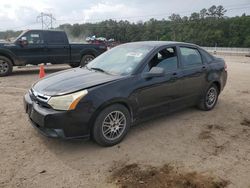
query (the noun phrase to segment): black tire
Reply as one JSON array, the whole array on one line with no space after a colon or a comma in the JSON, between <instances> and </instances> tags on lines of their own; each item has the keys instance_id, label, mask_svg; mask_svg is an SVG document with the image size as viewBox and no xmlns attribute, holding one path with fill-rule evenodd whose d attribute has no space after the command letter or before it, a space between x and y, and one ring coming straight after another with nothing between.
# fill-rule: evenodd
<instances>
[{"instance_id":1,"label":"black tire","mask_svg":"<svg viewBox=\"0 0 250 188\"><path fill-rule=\"evenodd\" d=\"M79 67L80 65L80 63L70 63L69 65L73 68Z\"/></svg>"},{"instance_id":2,"label":"black tire","mask_svg":"<svg viewBox=\"0 0 250 188\"><path fill-rule=\"evenodd\" d=\"M0 56L0 77L6 76L11 74L13 70L13 68L12 61L9 59L3 56Z\"/></svg>"},{"instance_id":3,"label":"black tire","mask_svg":"<svg viewBox=\"0 0 250 188\"><path fill-rule=\"evenodd\" d=\"M81 60L80 65L81 67L82 65L82 67L86 65L95 58L93 55L84 55Z\"/></svg>"},{"instance_id":4,"label":"black tire","mask_svg":"<svg viewBox=\"0 0 250 188\"><path fill-rule=\"evenodd\" d=\"M218 87L214 84L212 84L207 90L200 101L199 105L198 103L198 108L202 110L207 111L212 110L216 105L218 100L219 92Z\"/></svg>"},{"instance_id":5,"label":"black tire","mask_svg":"<svg viewBox=\"0 0 250 188\"><path fill-rule=\"evenodd\" d=\"M131 118L130 113L126 107L122 105L118 104L114 104L102 110L99 114L96 119L92 130L92 134L93 138L99 145L106 146L112 146L116 144L117 144L123 140L129 130L131 123ZM117 123L117 122L121 122L122 123ZM116 118L113 117L118 117ZM113 134L113 139L112 137Z\"/></svg>"}]
</instances>

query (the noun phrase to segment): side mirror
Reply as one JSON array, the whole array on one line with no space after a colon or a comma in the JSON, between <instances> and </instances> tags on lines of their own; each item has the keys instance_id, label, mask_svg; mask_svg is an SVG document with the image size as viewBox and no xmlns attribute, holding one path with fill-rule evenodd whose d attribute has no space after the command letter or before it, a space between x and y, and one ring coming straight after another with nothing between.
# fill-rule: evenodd
<instances>
[{"instance_id":1,"label":"side mirror","mask_svg":"<svg viewBox=\"0 0 250 188\"><path fill-rule=\"evenodd\" d=\"M165 75L165 70L163 68L159 67L152 67L150 71L145 73L143 73L143 77L147 79L150 78L157 77L161 77Z\"/></svg>"},{"instance_id":2,"label":"side mirror","mask_svg":"<svg viewBox=\"0 0 250 188\"><path fill-rule=\"evenodd\" d=\"M26 37L21 37L18 41L18 42L21 46L25 46L28 45L28 42Z\"/></svg>"}]
</instances>

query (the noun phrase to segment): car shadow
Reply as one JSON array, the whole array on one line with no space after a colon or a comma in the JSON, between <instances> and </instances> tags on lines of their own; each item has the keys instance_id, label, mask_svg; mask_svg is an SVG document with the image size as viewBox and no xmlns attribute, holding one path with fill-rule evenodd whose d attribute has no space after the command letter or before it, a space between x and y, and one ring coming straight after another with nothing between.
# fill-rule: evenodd
<instances>
[{"instance_id":1,"label":"car shadow","mask_svg":"<svg viewBox=\"0 0 250 188\"><path fill-rule=\"evenodd\" d=\"M191 108L186 108L179 111L166 114L163 114L156 116L150 118L137 123L131 127L129 132L125 139L126 140L135 137L139 134L143 134L143 132L147 132L149 130L162 126L162 122L167 125L170 119L182 119L182 116L187 116L191 114L199 112L201 113L205 113L205 112L197 110L197 108L193 107L189 107ZM44 143L48 148L56 153L60 152L62 150L68 150L68 149L75 152L78 152L86 150L86 151L93 150L91 151L98 150L108 148L109 150L113 148L113 149L119 147L119 144L114 146L110 147L104 147L100 146L90 139L46 139L48 138L43 139L44 137L45 136L41 136L41 137L44 141ZM127 144L122 141L120 144Z\"/></svg>"},{"instance_id":2,"label":"car shadow","mask_svg":"<svg viewBox=\"0 0 250 188\"><path fill-rule=\"evenodd\" d=\"M69 150L73 152L72 154L80 152L93 151L114 150L118 148L122 145L124 146L136 140L138 135L148 134L149 132L156 131L163 129L165 130L168 126L172 126L172 121L179 120L183 124L175 123L175 125L184 126L186 121L191 120L195 117L203 116L207 116L207 114L215 114L222 110L222 106L228 106L230 109L230 104L221 99L213 110L208 112L197 109L195 106L186 108L173 112L159 115L137 123L130 128L128 134L122 142L114 146L108 147L104 147L100 146L90 139L49 139L37 133L49 150L56 153L64 152Z\"/></svg>"},{"instance_id":3,"label":"car shadow","mask_svg":"<svg viewBox=\"0 0 250 188\"><path fill-rule=\"evenodd\" d=\"M210 112L201 111L193 107L169 114L165 114L137 124L131 128L128 134L122 142L112 147L104 147L97 145L93 140L69 140L49 139L39 134L40 141L56 159L62 162L72 169L76 169L83 172L86 170L93 174L97 172L105 172L117 164L126 163L137 160L151 160L151 154L152 154L152 161L156 153L166 153L170 151L174 152L172 145L178 144L182 145L182 149L186 143L180 142L176 143L177 139L180 139L181 134L178 134L178 130L184 134L187 120L189 123L189 129L190 127L190 121L192 121L193 117L198 117L207 116L208 112L211 115L218 112L221 108L217 108ZM145 152L146 156L141 155Z\"/></svg>"}]
</instances>

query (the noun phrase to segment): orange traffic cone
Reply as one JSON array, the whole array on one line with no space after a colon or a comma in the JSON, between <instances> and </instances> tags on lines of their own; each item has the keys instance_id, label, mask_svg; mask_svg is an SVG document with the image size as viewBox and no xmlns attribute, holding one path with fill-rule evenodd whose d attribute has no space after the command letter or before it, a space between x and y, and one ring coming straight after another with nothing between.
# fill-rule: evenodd
<instances>
[{"instance_id":1,"label":"orange traffic cone","mask_svg":"<svg viewBox=\"0 0 250 188\"><path fill-rule=\"evenodd\" d=\"M44 64L40 65L39 76L39 78L43 78L45 75L44 65L42 65Z\"/></svg>"}]
</instances>

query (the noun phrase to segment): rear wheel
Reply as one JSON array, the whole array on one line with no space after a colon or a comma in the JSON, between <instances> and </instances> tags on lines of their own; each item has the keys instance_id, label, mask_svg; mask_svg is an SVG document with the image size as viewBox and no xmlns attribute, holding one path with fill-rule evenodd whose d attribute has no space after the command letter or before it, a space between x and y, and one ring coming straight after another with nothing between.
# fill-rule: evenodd
<instances>
[{"instance_id":1,"label":"rear wheel","mask_svg":"<svg viewBox=\"0 0 250 188\"><path fill-rule=\"evenodd\" d=\"M3 56L0 56L0 77L6 76L12 73L13 67L11 60Z\"/></svg>"},{"instance_id":2,"label":"rear wheel","mask_svg":"<svg viewBox=\"0 0 250 188\"><path fill-rule=\"evenodd\" d=\"M99 144L103 146L111 146L119 143L126 135L130 127L131 121L130 113L129 113L128 109L124 106L119 104L115 104L115 105L110 106L101 111L96 119L92 132L93 137L95 141Z\"/></svg>"},{"instance_id":3,"label":"rear wheel","mask_svg":"<svg viewBox=\"0 0 250 188\"><path fill-rule=\"evenodd\" d=\"M202 98L198 106L201 110L203 110L207 111L212 110L215 106L218 100L219 91L217 86L214 84L212 84L207 90L205 94Z\"/></svg>"},{"instance_id":4,"label":"rear wheel","mask_svg":"<svg viewBox=\"0 0 250 188\"><path fill-rule=\"evenodd\" d=\"M85 66L86 65L95 58L93 55L84 55L81 60L80 65L81 66Z\"/></svg>"}]
</instances>

